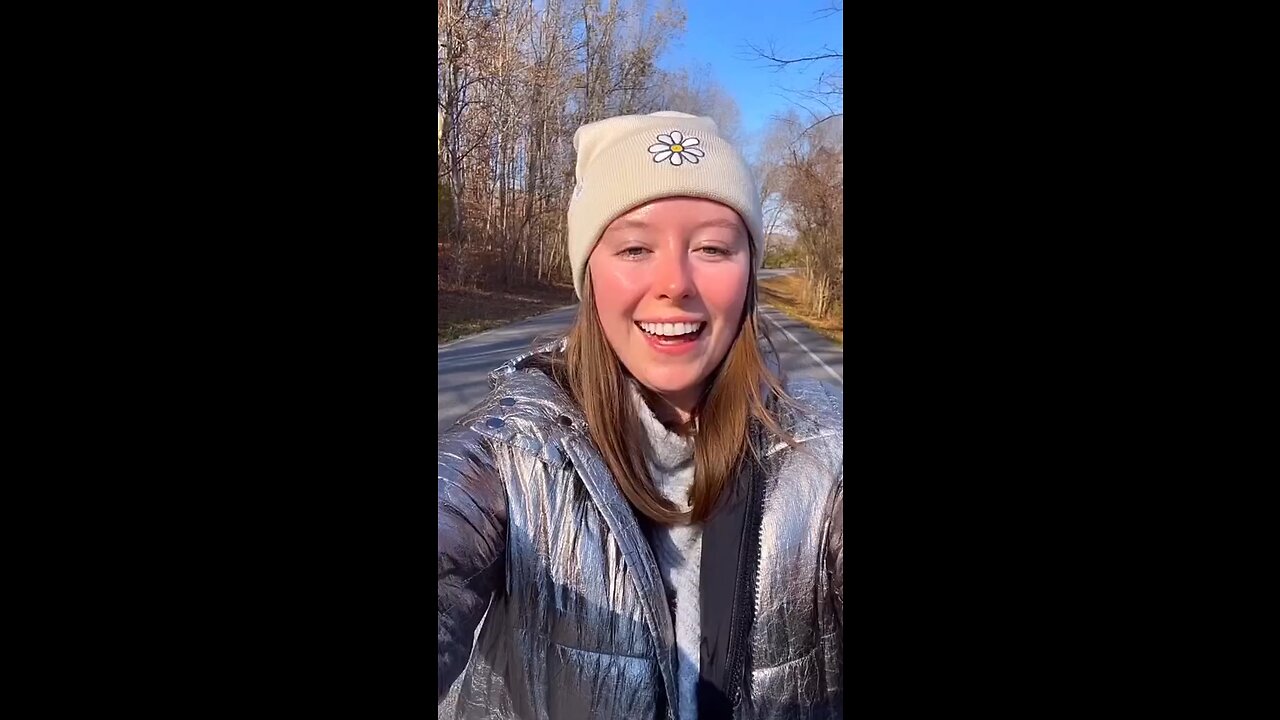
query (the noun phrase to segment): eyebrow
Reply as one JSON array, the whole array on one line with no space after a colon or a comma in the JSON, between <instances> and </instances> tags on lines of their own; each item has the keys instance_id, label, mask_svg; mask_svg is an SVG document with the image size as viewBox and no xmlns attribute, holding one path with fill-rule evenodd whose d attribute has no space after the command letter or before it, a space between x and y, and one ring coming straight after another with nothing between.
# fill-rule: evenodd
<instances>
[{"instance_id":1,"label":"eyebrow","mask_svg":"<svg viewBox=\"0 0 1280 720\"><path fill-rule=\"evenodd\" d=\"M633 219L618 219L611 224L608 230L637 229L647 229L650 225L645 221Z\"/></svg>"},{"instance_id":2,"label":"eyebrow","mask_svg":"<svg viewBox=\"0 0 1280 720\"><path fill-rule=\"evenodd\" d=\"M706 227L719 227L736 231L742 228L741 222L722 218L709 220L698 224L694 229L700 229Z\"/></svg>"}]
</instances>

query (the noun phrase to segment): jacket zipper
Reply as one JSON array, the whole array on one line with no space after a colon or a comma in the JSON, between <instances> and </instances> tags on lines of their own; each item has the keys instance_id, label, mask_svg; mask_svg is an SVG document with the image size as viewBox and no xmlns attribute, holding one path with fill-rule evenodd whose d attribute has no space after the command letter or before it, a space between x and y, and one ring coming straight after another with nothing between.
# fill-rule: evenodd
<instances>
[{"instance_id":1,"label":"jacket zipper","mask_svg":"<svg viewBox=\"0 0 1280 720\"><path fill-rule=\"evenodd\" d=\"M759 531L763 506L761 489L757 487L757 469L752 467L747 489L747 514L741 537L738 567L742 569L733 607L735 614L732 621L733 631L729 642L728 659L731 672L730 679L732 690L730 700L732 707L737 708L741 701L742 687L745 682L744 671L750 629L755 612L758 568L761 554Z\"/></svg>"}]
</instances>

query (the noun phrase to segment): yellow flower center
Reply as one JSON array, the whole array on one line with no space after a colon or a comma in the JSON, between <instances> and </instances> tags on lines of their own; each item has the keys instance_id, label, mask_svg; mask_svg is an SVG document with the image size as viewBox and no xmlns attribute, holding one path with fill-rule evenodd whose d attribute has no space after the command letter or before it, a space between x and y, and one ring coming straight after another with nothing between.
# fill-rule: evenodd
<instances>
[{"instance_id":1,"label":"yellow flower center","mask_svg":"<svg viewBox=\"0 0 1280 720\"><path fill-rule=\"evenodd\" d=\"M678 144L675 144L671 146L671 150L674 152L681 152L683 149L682 145Z\"/></svg>"}]
</instances>

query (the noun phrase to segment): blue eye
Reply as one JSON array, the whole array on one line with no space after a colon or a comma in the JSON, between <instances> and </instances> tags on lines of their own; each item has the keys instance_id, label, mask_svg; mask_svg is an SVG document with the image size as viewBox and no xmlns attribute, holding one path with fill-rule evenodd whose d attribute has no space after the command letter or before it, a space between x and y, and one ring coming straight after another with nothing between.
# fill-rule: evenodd
<instances>
[{"instance_id":1,"label":"blue eye","mask_svg":"<svg viewBox=\"0 0 1280 720\"><path fill-rule=\"evenodd\" d=\"M623 249L619 254L621 256L628 259L637 259L647 252L646 248L636 247Z\"/></svg>"}]
</instances>

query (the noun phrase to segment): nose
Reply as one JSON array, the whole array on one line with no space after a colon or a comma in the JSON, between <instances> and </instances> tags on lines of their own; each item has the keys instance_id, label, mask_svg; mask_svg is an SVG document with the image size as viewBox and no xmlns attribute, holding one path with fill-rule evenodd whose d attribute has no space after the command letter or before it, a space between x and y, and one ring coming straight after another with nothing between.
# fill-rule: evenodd
<instances>
[{"instance_id":1,"label":"nose","mask_svg":"<svg viewBox=\"0 0 1280 720\"><path fill-rule=\"evenodd\" d=\"M694 288L686 255L682 253L659 253L660 257L657 262L656 273L654 280L654 290L659 298L678 300L693 296Z\"/></svg>"}]
</instances>

